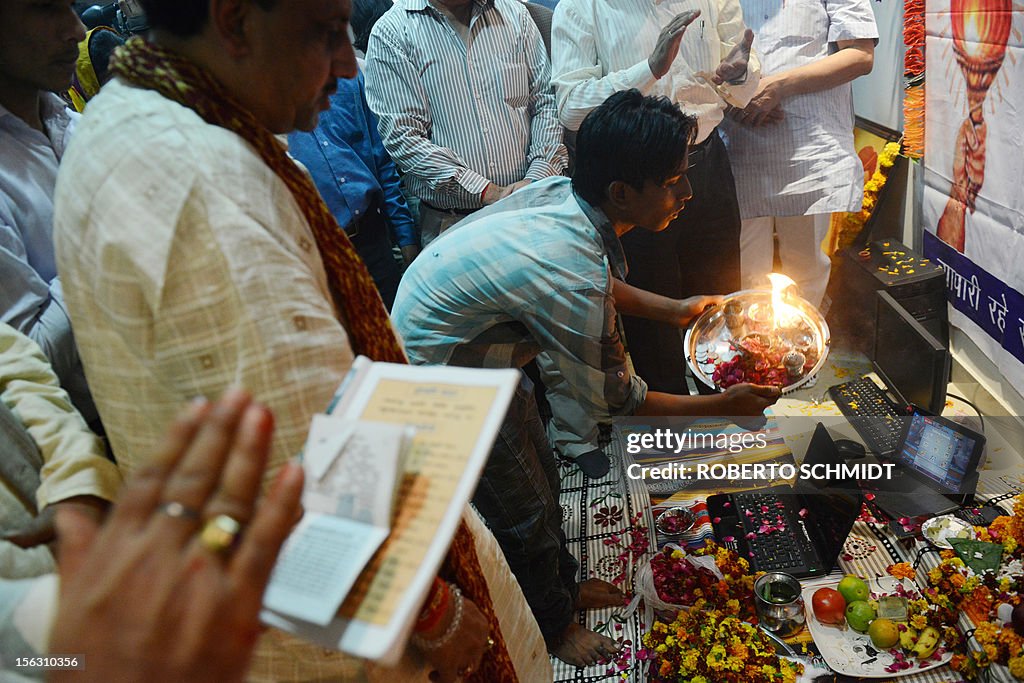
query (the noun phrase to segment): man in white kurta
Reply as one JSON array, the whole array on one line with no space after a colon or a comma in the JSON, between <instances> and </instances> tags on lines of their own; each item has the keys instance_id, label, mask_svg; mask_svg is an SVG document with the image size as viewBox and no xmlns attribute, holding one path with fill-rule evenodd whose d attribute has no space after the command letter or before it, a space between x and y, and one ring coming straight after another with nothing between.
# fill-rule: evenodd
<instances>
[{"instance_id":1,"label":"man in white kurta","mask_svg":"<svg viewBox=\"0 0 1024 683\"><path fill-rule=\"evenodd\" d=\"M308 221L284 181L238 133L205 122L197 113L152 90L131 86L117 78L92 100L58 176L54 234L58 264L88 377L96 384L95 398L119 465L126 475L142 466L181 405L195 396L219 396L228 386L243 386L274 413L276 425L268 477L302 448L312 415L323 411L353 362L352 349L329 292L322 259ZM401 673L374 670L364 662L305 643L270 629L257 649L248 678L263 681L425 680L430 670L406 656ZM537 627L493 537L472 513L467 519L511 656L525 680L550 678L550 665ZM320 28L304 3L279 0L274 9L243 5L263 32L269 31L269 12Z\"/></svg>"},{"instance_id":2,"label":"man in white kurta","mask_svg":"<svg viewBox=\"0 0 1024 683\"><path fill-rule=\"evenodd\" d=\"M833 211L860 211L863 188L863 170L853 145L853 114L850 81L871 71L874 43L878 35L869 0L826 0L819 2L764 0L741 0L746 22L755 32L755 48L763 61L760 87L746 108L731 111L722 126L729 150L743 221L741 231L741 269L744 287L756 286L773 267L773 231L778 237L782 271L794 279L804 297L817 306L823 300L831 263L820 247Z\"/></svg>"}]
</instances>

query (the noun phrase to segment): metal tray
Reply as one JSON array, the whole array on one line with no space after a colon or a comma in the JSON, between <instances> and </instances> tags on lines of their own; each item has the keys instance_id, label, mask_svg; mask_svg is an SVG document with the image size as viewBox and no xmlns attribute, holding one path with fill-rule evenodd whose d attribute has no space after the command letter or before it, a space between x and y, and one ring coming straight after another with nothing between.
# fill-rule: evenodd
<instances>
[{"instance_id":1,"label":"metal tray","mask_svg":"<svg viewBox=\"0 0 1024 683\"><path fill-rule=\"evenodd\" d=\"M807 301L793 294L787 294L782 299L788 319L778 328L765 314L771 314L773 294L771 290L743 290L724 297L722 303L703 312L688 328L684 337L684 348L687 362L697 379L712 388L722 389L712 378L717 363L731 360L739 354L734 342L751 335L762 335L781 348L817 353L817 360L810 369L805 368L799 376L787 377L788 383L780 387L784 395L805 385L823 366L827 357L831 341L828 325L820 312Z\"/></svg>"}]
</instances>

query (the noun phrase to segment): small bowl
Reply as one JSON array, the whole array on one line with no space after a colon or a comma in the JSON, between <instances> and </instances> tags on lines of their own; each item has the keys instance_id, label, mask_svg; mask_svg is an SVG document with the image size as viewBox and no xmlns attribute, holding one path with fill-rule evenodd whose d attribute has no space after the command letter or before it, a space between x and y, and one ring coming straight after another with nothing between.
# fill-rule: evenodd
<instances>
[{"instance_id":1,"label":"small bowl","mask_svg":"<svg viewBox=\"0 0 1024 683\"><path fill-rule=\"evenodd\" d=\"M688 508L680 506L676 506L667 509L660 513L656 519L655 525L658 531L665 536L674 537L678 537L691 530L696 522L696 517Z\"/></svg>"},{"instance_id":2,"label":"small bowl","mask_svg":"<svg viewBox=\"0 0 1024 683\"><path fill-rule=\"evenodd\" d=\"M975 539L973 525L952 515L942 515L925 521L921 527L922 534L926 541L937 547L945 549L953 549L948 540L950 538L958 538Z\"/></svg>"}]
</instances>

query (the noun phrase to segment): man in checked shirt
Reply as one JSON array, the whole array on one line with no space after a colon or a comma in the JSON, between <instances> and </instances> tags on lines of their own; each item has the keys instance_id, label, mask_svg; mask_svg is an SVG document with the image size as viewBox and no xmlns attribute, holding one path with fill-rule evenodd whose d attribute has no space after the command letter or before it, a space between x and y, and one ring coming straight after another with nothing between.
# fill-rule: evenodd
<instances>
[{"instance_id":1,"label":"man in checked shirt","mask_svg":"<svg viewBox=\"0 0 1024 683\"><path fill-rule=\"evenodd\" d=\"M697 123L665 98L646 97L632 90L615 94L588 116L579 130L574 178L554 177L542 180L471 216L429 246L408 269L399 288L392 318L404 340L410 362L480 367L521 367L543 351L556 366L575 400L598 415L758 415L780 395L776 388L742 384L716 395L686 396L649 391L646 383L630 371L618 329L618 315L626 313L683 324L701 311L710 298L670 299L625 284L626 266L619 238L635 228L651 232L663 231L692 196L687 176L687 154ZM575 623L576 610L621 604L622 596L613 586L597 579L576 583L577 561L569 554L561 527L558 477L552 450L541 425L533 393L525 377L512 402L473 499L498 540L554 656L582 667L615 655L616 643Z\"/></svg>"},{"instance_id":2,"label":"man in checked shirt","mask_svg":"<svg viewBox=\"0 0 1024 683\"><path fill-rule=\"evenodd\" d=\"M405 186L420 199L421 242L424 246L457 221L531 183L562 172L568 163L562 128L557 119L548 58L541 36L525 6L517 0L399 0L374 26L369 41L365 67L367 100L380 121L379 128L385 147L404 176Z\"/></svg>"}]
</instances>

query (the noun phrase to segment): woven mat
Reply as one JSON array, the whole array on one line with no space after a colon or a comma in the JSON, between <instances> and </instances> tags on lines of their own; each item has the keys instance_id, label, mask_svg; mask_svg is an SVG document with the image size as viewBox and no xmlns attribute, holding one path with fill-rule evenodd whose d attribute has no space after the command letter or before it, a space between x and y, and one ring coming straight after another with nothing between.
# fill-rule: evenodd
<instances>
[{"instance_id":1,"label":"woven mat","mask_svg":"<svg viewBox=\"0 0 1024 683\"><path fill-rule=\"evenodd\" d=\"M611 472L600 480L590 480L573 464L561 464L563 524L569 543L569 549L581 562L580 580L596 577L624 586L631 592L634 574L651 555L634 556L631 564L626 559L634 554L624 552L633 531L645 538L651 551L656 547L653 519L655 502L666 504L690 504L700 520L698 536L710 536L710 524L701 500L695 497L688 501L678 495L665 500L652 501L644 483L625 477L622 438L611 438L610 433L601 441L611 461ZM901 545L884 525L872 523L867 513L855 525L841 553L839 570L814 582L824 584L835 583L847 572L867 577L884 575L888 566L896 562L917 560L918 549ZM816 385L786 397L791 413L805 416L838 415L835 407L825 403L827 386L870 372L870 365L858 353L833 349ZM626 608L579 612L578 623L634 646L639 642L644 626L642 609L626 616ZM983 472L977 493L979 499L1003 503L1022 490L1021 478L1014 473ZM553 659L556 682L585 682L615 680L621 675L607 665L597 665L580 670ZM948 667L941 667L926 672L892 679L901 683L954 683L962 679ZM628 680L639 683L645 679L639 662L627 661L628 667L623 673ZM810 642L806 630L792 642ZM635 528L629 521L640 515Z\"/></svg>"},{"instance_id":2,"label":"woven mat","mask_svg":"<svg viewBox=\"0 0 1024 683\"><path fill-rule=\"evenodd\" d=\"M580 560L580 580L593 577L631 587L633 575L650 556L650 552L641 557L634 556L631 565L628 559L634 553L625 553L633 530L645 537L649 548L654 549L652 502L642 482L625 477L621 439L609 439L604 445L611 460L611 470L607 476L599 480L588 479L574 464L561 463L563 526L567 535L570 552ZM815 581L822 583L837 582L845 572L867 577L884 575L889 565L909 559L910 550L901 548L883 526L858 521L845 544L838 571ZM624 608L578 612L577 623L634 646L643 634L643 609L626 616ZM578 669L553 658L556 682L588 682L614 680L622 675L606 663ZM962 679L947 666L900 678L900 683L953 683ZM626 662L631 665L623 672L628 680L639 682L644 680L640 662ZM635 527L629 521L638 515L640 519ZM805 634L794 643L810 641Z\"/></svg>"},{"instance_id":3,"label":"woven mat","mask_svg":"<svg viewBox=\"0 0 1024 683\"><path fill-rule=\"evenodd\" d=\"M622 454L617 441L604 444L611 461L611 469L608 475L599 480L588 479L574 464L561 464L563 528L566 533L570 551L580 562L580 580L598 578L617 584L625 590L632 585L632 575L639 567L642 558L636 557L631 564L624 555L633 530L646 537L648 548L654 548L654 539L651 535L650 501L643 483L626 478L622 465ZM642 630L642 610L626 617L624 607L578 612L578 623L620 641L635 645ZM607 664L578 669L553 658L556 681L588 682L609 680L619 676ZM626 672L632 681L644 680L634 668ZM642 517L635 528L631 522L638 514Z\"/></svg>"}]
</instances>

